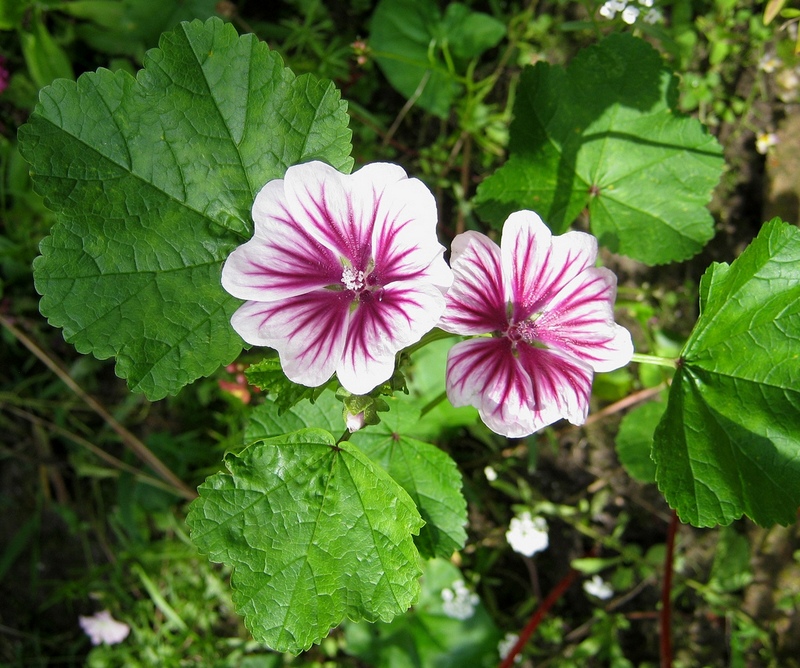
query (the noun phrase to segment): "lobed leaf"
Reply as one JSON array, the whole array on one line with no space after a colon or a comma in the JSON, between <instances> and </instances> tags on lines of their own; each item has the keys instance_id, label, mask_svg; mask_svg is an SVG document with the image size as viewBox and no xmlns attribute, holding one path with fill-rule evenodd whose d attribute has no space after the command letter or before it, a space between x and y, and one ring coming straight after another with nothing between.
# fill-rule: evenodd
<instances>
[{"instance_id":1,"label":"lobed leaf","mask_svg":"<svg viewBox=\"0 0 800 668\"><path fill-rule=\"evenodd\" d=\"M34 186L59 218L34 265L35 284L42 297L40 310L80 352L117 358L117 372L134 389L156 400L234 360L243 344L228 322L240 302L226 294L220 284L220 268L229 253L252 235L250 210L255 194L269 180L281 177L290 164L320 158L345 171L352 165L345 107L332 83L294 75L282 66L280 58L252 35L239 37L231 25L213 19L186 23L162 36L160 47L148 52L138 77L103 70L82 75L77 82L59 80L41 91L39 104L19 133L21 154L31 163Z\"/></svg>"},{"instance_id":2,"label":"lobed leaf","mask_svg":"<svg viewBox=\"0 0 800 668\"><path fill-rule=\"evenodd\" d=\"M233 601L255 639L276 650L298 653L318 641L343 620L387 621L407 609L419 595L419 556L411 537L424 525L411 499L392 479L350 443L335 444L331 434L317 429L307 429L278 438L256 443L237 455L225 456L228 472L211 476L199 489L200 497L192 505L187 519L195 545L212 560L232 566Z\"/></svg>"},{"instance_id":3,"label":"lobed leaf","mask_svg":"<svg viewBox=\"0 0 800 668\"><path fill-rule=\"evenodd\" d=\"M447 117L456 98L463 89L460 76L452 59L469 60L498 44L505 34L505 26L492 16L472 10L460 3L449 3L443 17L434 0L382 0L376 8L371 21L369 42L376 61L393 87L407 98L413 99L418 106L441 118ZM449 54L445 59L444 50Z\"/></svg>"},{"instance_id":4,"label":"lobed leaf","mask_svg":"<svg viewBox=\"0 0 800 668\"><path fill-rule=\"evenodd\" d=\"M257 406L251 411L244 438L246 443L277 437L306 428L323 429L331 433L342 433L345 428L341 401L336 398L333 392L323 392L314 400L301 400L291 407L283 408L277 400L268 400Z\"/></svg>"},{"instance_id":5,"label":"lobed leaf","mask_svg":"<svg viewBox=\"0 0 800 668\"><path fill-rule=\"evenodd\" d=\"M676 77L665 66L657 52L644 41L626 34L612 34L601 42L580 52L566 69L541 62L524 70L517 93L509 139L510 155L508 162L479 186L475 200L479 214L499 226L512 211L528 209L538 212L556 234L565 231L584 209L588 210L592 232L606 248L652 265L686 259L697 253L714 234L712 217L705 207L723 169L722 148L698 121L676 114Z\"/></svg>"},{"instance_id":6,"label":"lobed leaf","mask_svg":"<svg viewBox=\"0 0 800 668\"><path fill-rule=\"evenodd\" d=\"M391 413L381 419L381 424L358 431L349 439L373 460L381 465L397 483L401 485L414 501L425 523L415 542L422 556L428 558L437 557L450 558L453 552L462 548L466 540L467 509L465 500L461 492L462 480L456 464L451 457L434 445L422 442L407 435L419 420L419 412L394 398L387 398Z\"/></svg>"},{"instance_id":7,"label":"lobed leaf","mask_svg":"<svg viewBox=\"0 0 800 668\"><path fill-rule=\"evenodd\" d=\"M800 229L773 219L732 265L712 264L703 277L700 288L701 315L682 352L682 359L670 390L667 410L656 431L653 454L658 486L683 520L697 526L727 525L744 514L762 525L795 523L800 502L800 280Z\"/></svg>"}]
</instances>

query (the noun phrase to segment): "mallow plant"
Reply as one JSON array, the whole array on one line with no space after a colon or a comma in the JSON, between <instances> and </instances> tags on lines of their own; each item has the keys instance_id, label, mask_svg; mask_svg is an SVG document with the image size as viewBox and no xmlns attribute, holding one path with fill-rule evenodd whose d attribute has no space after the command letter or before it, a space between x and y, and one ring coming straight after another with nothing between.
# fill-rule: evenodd
<instances>
[{"instance_id":1,"label":"mallow plant","mask_svg":"<svg viewBox=\"0 0 800 668\"><path fill-rule=\"evenodd\" d=\"M345 620L389 621L417 602L424 564L463 548L467 516L458 467L436 444L431 420L437 400L471 408L462 425L479 420L499 435L521 439L563 418L578 426L587 418L594 375L636 362L665 365L674 371L666 409L655 431L650 455L660 491L682 520L700 527L727 524L744 515L763 525L795 522L800 494L800 234L790 223L770 220L734 263L710 265L700 283L700 315L678 358L665 360L634 351L630 333L614 320L616 276L598 263L598 246L654 266L695 256L713 235L713 221L705 206L724 166L720 145L698 122L676 113L675 77L652 47L631 35L614 35L580 52L566 68L542 63L526 67L518 84L507 162L482 182L472 203L490 236L474 230L440 241L435 200L425 183L393 163L354 164L346 103L331 82L293 74L265 44L216 19L180 24L147 54L138 76L103 70L47 85L19 138L37 189L58 218L33 267L42 312L80 352L116 359L116 371L134 391L158 401L249 352L248 379L260 387L241 449L224 456L224 469L202 483L187 517L193 541L210 559L232 567L233 601L255 639L277 650L299 653ZM450 340L439 397L420 406L408 371L426 344ZM568 231L581 212L591 231Z\"/></svg>"}]
</instances>

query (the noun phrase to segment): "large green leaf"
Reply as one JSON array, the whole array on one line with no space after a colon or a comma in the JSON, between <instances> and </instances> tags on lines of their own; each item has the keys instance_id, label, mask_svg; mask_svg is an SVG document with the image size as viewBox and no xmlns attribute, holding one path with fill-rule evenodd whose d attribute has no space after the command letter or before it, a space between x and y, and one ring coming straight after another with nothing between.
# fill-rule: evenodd
<instances>
[{"instance_id":1,"label":"large green leaf","mask_svg":"<svg viewBox=\"0 0 800 668\"><path fill-rule=\"evenodd\" d=\"M371 21L370 34L370 46L377 62L394 88L408 98L413 98L418 106L442 118L447 117L457 96L463 90L459 65L498 44L505 34L505 26L492 16L472 10L460 3L450 3L443 17L435 0L382 0L376 8Z\"/></svg>"},{"instance_id":2,"label":"large green leaf","mask_svg":"<svg viewBox=\"0 0 800 668\"><path fill-rule=\"evenodd\" d=\"M215 19L185 23L162 37L160 48L150 51L137 78L104 70L81 76L77 82L59 80L41 92L40 101L26 126L20 130L20 150L31 164L35 187L60 220L43 242L34 269L36 288L42 294L41 311L79 351L102 358L117 356L117 373L153 400L161 397L235 359L243 343L228 323L239 302L225 293L220 284L220 268L228 253L251 236L250 210L255 194L268 180L281 177L289 165L318 157L345 171L352 165L345 107L332 83L294 75L283 67L279 57L251 35L239 37L231 26Z\"/></svg>"},{"instance_id":3,"label":"large green leaf","mask_svg":"<svg viewBox=\"0 0 800 668\"><path fill-rule=\"evenodd\" d=\"M251 411L244 438L246 443L276 437L306 428L324 429L333 434L341 434L345 429L345 422L343 416L343 403L331 392L323 392L312 402L306 398L285 410L277 401L266 400Z\"/></svg>"},{"instance_id":4,"label":"large green leaf","mask_svg":"<svg viewBox=\"0 0 800 668\"><path fill-rule=\"evenodd\" d=\"M366 428L353 434L350 440L369 457L382 465L395 481L401 485L412 498L426 523L415 542L422 556L450 558L453 552L462 548L466 540L465 526L467 522L466 502L461 492L462 479L455 463L447 454L435 446L415 439L406 435L419 420L419 411L406 402L393 398L388 398L389 414L383 417L380 424Z\"/></svg>"},{"instance_id":5,"label":"large green leaf","mask_svg":"<svg viewBox=\"0 0 800 668\"><path fill-rule=\"evenodd\" d=\"M726 525L745 514L761 525L795 523L800 502L800 282L800 230L776 220L765 225L758 236L733 264L712 264L701 281L701 315L685 347L670 392L667 410L656 431L653 454L658 486L683 520L698 526Z\"/></svg>"},{"instance_id":6,"label":"large green leaf","mask_svg":"<svg viewBox=\"0 0 800 668\"><path fill-rule=\"evenodd\" d=\"M333 437L323 430L309 429L252 445L237 456L227 455L225 462L230 474L222 473L212 476L199 488L200 497L192 504L187 520L196 546L212 560L232 565L233 600L255 639L277 650L298 653L318 641L343 620L388 621L413 603L419 594L419 556L412 539L423 523L411 499L387 474L347 442L336 445Z\"/></svg>"},{"instance_id":7,"label":"large green leaf","mask_svg":"<svg viewBox=\"0 0 800 668\"><path fill-rule=\"evenodd\" d=\"M666 69L658 53L644 41L625 34L613 34L600 43L581 51L566 69L542 63L524 70L516 97L509 142L511 155L507 163L480 185L475 199L479 213L498 226L513 210L534 209L557 234L563 232L587 206L594 235L611 250L653 265L690 258L713 236L713 219L705 207L722 172L722 148L698 121L676 114L675 76Z\"/></svg>"}]
</instances>

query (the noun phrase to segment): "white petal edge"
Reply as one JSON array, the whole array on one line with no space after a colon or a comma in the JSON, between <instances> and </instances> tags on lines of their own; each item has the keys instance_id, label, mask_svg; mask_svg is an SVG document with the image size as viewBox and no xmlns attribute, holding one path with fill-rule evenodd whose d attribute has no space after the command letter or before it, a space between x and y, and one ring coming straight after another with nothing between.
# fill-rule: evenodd
<instances>
[{"instance_id":1,"label":"white petal edge","mask_svg":"<svg viewBox=\"0 0 800 668\"><path fill-rule=\"evenodd\" d=\"M597 253L597 241L593 236L582 232L573 231L555 237L538 215L531 211L524 210L512 213L504 223L501 241L502 262L506 298L515 304L514 320L521 320L538 311L570 281L587 268L595 264Z\"/></svg>"},{"instance_id":2,"label":"white petal edge","mask_svg":"<svg viewBox=\"0 0 800 668\"><path fill-rule=\"evenodd\" d=\"M444 310L445 301L440 289L430 285L419 285L396 282L385 287L381 301L367 307L359 306L351 315L348 337L340 362L337 367L337 377L344 388L355 394L366 394L380 384L388 380L394 372L396 353L420 340L422 336L435 326Z\"/></svg>"}]
</instances>

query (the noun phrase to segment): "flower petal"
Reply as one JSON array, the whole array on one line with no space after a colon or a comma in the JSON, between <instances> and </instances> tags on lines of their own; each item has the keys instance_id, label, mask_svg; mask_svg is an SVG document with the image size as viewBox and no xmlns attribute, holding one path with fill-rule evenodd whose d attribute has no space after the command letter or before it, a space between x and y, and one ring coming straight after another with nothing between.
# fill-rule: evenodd
<instances>
[{"instance_id":1,"label":"flower petal","mask_svg":"<svg viewBox=\"0 0 800 668\"><path fill-rule=\"evenodd\" d=\"M372 238L373 256L375 260L374 279L383 286L396 281L421 281L446 288L452 284L453 276L443 257L444 249L436 237L437 213L435 199L427 187L419 179L406 179L388 186L376 200L375 221Z\"/></svg>"},{"instance_id":2,"label":"flower petal","mask_svg":"<svg viewBox=\"0 0 800 668\"><path fill-rule=\"evenodd\" d=\"M500 248L485 235L475 232L466 232L457 236L452 243L451 266L454 276L454 282L447 294L447 308L438 326L446 331L461 334L483 334L507 329L506 303L503 290Z\"/></svg>"},{"instance_id":3,"label":"flower petal","mask_svg":"<svg viewBox=\"0 0 800 668\"><path fill-rule=\"evenodd\" d=\"M420 340L424 334L435 326L445 307L444 297L439 289L430 285L419 285L397 282L387 286L380 292L362 294L362 300L352 314L343 356L337 368L337 376L343 387L354 394L366 394L379 384L388 380L394 372L396 352ZM365 295L375 295L369 300Z\"/></svg>"},{"instance_id":4,"label":"flower petal","mask_svg":"<svg viewBox=\"0 0 800 668\"><path fill-rule=\"evenodd\" d=\"M312 236L307 229L308 223L304 218L293 215L289 210L284 189L284 180L274 180L265 185L256 197L252 213L255 225L255 232L253 238L232 252L225 262L222 272L222 284L225 290L238 298L268 302L295 296L329 285L338 284L341 280L342 266L338 256Z\"/></svg>"},{"instance_id":5,"label":"flower petal","mask_svg":"<svg viewBox=\"0 0 800 668\"><path fill-rule=\"evenodd\" d=\"M629 363L634 352L630 333L614 321L613 305L615 301L617 278L610 270L603 268L589 268L565 286L548 304L545 311L535 322L536 337L543 343L557 348L582 361L598 372L612 371Z\"/></svg>"},{"instance_id":6,"label":"flower petal","mask_svg":"<svg viewBox=\"0 0 800 668\"><path fill-rule=\"evenodd\" d=\"M478 409L481 418L492 431L505 436L517 438L527 436L563 417L575 424L582 424L588 412L593 371L587 366L555 350L546 350L520 343L515 352L509 339L501 337L473 339L456 344L449 353L446 376L447 395L454 406L472 405Z\"/></svg>"},{"instance_id":7,"label":"flower petal","mask_svg":"<svg viewBox=\"0 0 800 668\"><path fill-rule=\"evenodd\" d=\"M506 284L506 298L514 304L513 322L519 322L543 310L545 306L563 287L587 268L593 266L597 255L597 241L593 236L580 232L570 232L554 237L538 215L531 211L519 211L510 215L504 225L501 242L503 274Z\"/></svg>"},{"instance_id":8,"label":"flower petal","mask_svg":"<svg viewBox=\"0 0 800 668\"><path fill-rule=\"evenodd\" d=\"M388 163L375 163L367 165L350 175L342 174L323 162L316 161L290 167L285 176L286 183L285 187L290 210L296 217L305 219L306 228L313 237L330 249L339 257L345 258L358 270L365 271L372 255L372 236L377 208L385 190L393 184L407 180L407 175L401 167Z\"/></svg>"},{"instance_id":9,"label":"flower petal","mask_svg":"<svg viewBox=\"0 0 800 668\"><path fill-rule=\"evenodd\" d=\"M230 323L244 340L253 345L270 347L278 351L283 371L291 381L312 387L318 386L330 379L341 360L347 336L351 302L351 294L345 291L321 289L277 302L268 303L248 301L235 312Z\"/></svg>"}]
</instances>

